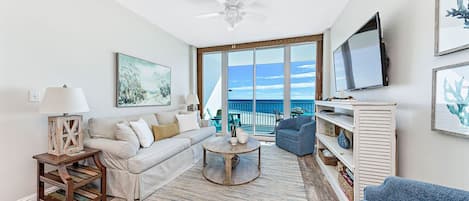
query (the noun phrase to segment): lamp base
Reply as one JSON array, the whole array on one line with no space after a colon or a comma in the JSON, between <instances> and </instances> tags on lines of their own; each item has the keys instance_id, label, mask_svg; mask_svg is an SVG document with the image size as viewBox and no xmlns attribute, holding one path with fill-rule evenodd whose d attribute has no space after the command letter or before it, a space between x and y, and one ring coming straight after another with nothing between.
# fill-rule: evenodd
<instances>
[{"instance_id":1,"label":"lamp base","mask_svg":"<svg viewBox=\"0 0 469 201\"><path fill-rule=\"evenodd\" d=\"M66 154L68 155L72 154L79 154L83 149L82 117L81 115L65 115L63 116L49 117L48 120L49 124L48 141L48 153L54 155L58 156Z\"/></svg>"},{"instance_id":2,"label":"lamp base","mask_svg":"<svg viewBox=\"0 0 469 201\"><path fill-rule=\"evenodd\" d=\"M191 104L193 105L188 105L187 108L188 111L197 111L198 110L197 105Z\"/></svg>"}]
</instances>

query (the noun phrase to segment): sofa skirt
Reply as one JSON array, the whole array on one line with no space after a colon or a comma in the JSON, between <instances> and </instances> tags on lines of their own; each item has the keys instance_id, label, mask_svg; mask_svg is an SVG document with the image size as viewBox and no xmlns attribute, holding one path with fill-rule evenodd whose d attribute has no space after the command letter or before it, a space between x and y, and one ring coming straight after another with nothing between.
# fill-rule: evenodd
<instances>
[{"instance_id":1,"label":"sofa skirt","mask_svg":"<svg viewBox=\"0 0 469 201\"><path fill-rule=\"evenodd\" d=\"M125 170L107 168L107 194L114 197L125 199L129 201L136 200L142 200L148 197L158 189L171 181L189 169L194 165L193 151L190 147L157 165L139 174L131 173Z\"/></svg>"},{"instance_id":2,"label":"sofa skirt","mask_svg":"<svg viewBox=\"0 0 469 201\"><path fill-rule=\"evenodd\" d=\"M201 159L203 155L203 151L202 144L214 137L210 137L203 141L193 145L189 148L177 154L157 165L139 174L130 173L126 170L107 168L107 194L112 196L129 200L135 200L137 199L142 200L148 197L158 189L164 186L189 169Z\"/></svg>"}]
</instances>

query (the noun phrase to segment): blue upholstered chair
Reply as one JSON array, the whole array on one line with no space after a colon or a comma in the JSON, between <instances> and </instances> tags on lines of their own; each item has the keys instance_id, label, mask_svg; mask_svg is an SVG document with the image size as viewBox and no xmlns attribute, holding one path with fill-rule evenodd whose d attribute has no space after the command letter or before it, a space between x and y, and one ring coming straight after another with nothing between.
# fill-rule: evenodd
<instances>
[{"instance_id":1,"label":"blue upholstered chair","mask_svg":"<svg viewBox=\"0 0 469 201\"><path fill-rule=\"evenodd\" d=\"M383 184L379 186L367 186L364 191L364 199L367 201L397 201L395 200L404 201L455 201L469 201L469 192L437 185L402 178L396 177L389 177L385 179Z\"/></svg>"},{"instance_id":2,"label":"blue upholstered chair","mask_svg":"<svg viewBox=\"0 0 469 201\"><path fill-rule=\"evenodd\" d=\"M314 152L315 136L316 124L314 120L312 120L312 116L299 116L301 117L288 119L280 121L278 126L276 128L276 145L281 148L293 153L299 156L303 156Z\"/></svg>"}]
</instances>

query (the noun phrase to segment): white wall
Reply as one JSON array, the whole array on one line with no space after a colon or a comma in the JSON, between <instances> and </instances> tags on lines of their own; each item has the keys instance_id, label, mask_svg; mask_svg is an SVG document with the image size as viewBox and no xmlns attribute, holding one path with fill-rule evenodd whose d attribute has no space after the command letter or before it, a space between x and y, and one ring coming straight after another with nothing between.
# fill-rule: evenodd
<instances>
[{"instance_id":1,"label":"white wall","mask_svg":"<svg viewBox=\"0 0 469 201\"><path fill-rule=\"evenodd\" d=\"M469 139L450 136L431 131L430 125L431 117L432 69L436 67L463 62L469 60L469 50L441 57L433 57L434 43L434 1L422 0L351 0L341 15L332 27L330 33L331 47L329 51L333 51L371 17L376 11L380 12L388 54L391 60L391 67L389 72L390 80L390 86L385 88L348 93L360 100L375 100L396 102L398 106L397 118L398 136L399 175L401 176L469 190ZM330 73L331 94L335 94L335 89L333 75L333 69Z\"/></svg>"},{"instance_id":2,"label":"white wall","mask_svg":"<svg viewBox=\"0 0 469 201\"><path fill-rule=\"evenodd\" d=\"M35 192L36 170L36 163L31 157L35 154L47 151L47 116L38 114L38 103L28 103L28 90L32 88L43 89L50 86L60 86L65 83L70 86L83 88L92 112L85 114L85 118L92 116L112 116L152 112L177 107L184 102L184 97L189 91L189 78L190 46L168 34L122 7L112 0L0 0L0 152L2 156L0 170L0 200L15 200ZM121 52L172 67L172 107L151 107L118 109L114 107L115 97L115 59L114 52Z\"/></svg>"}]
</instances>

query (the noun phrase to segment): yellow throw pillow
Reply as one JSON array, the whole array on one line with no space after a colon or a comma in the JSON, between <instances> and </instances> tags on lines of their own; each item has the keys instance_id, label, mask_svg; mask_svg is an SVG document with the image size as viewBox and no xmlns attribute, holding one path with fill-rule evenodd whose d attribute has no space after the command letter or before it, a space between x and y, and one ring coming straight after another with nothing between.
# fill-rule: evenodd
<instances>
[{"instance_id":1,"label":"yellow throw pillow","mask_svg":"<svg viewBox=\"0 0 469 201\"><path fill-rule=\"evenodd\" d=\"M157 125L153 125L152 128L154 136L154 140L157 141L163 139L172 137L178 134L179 134L179 127L177 123L171 123L173 124Z\"/></svg>"}]
</instances>

